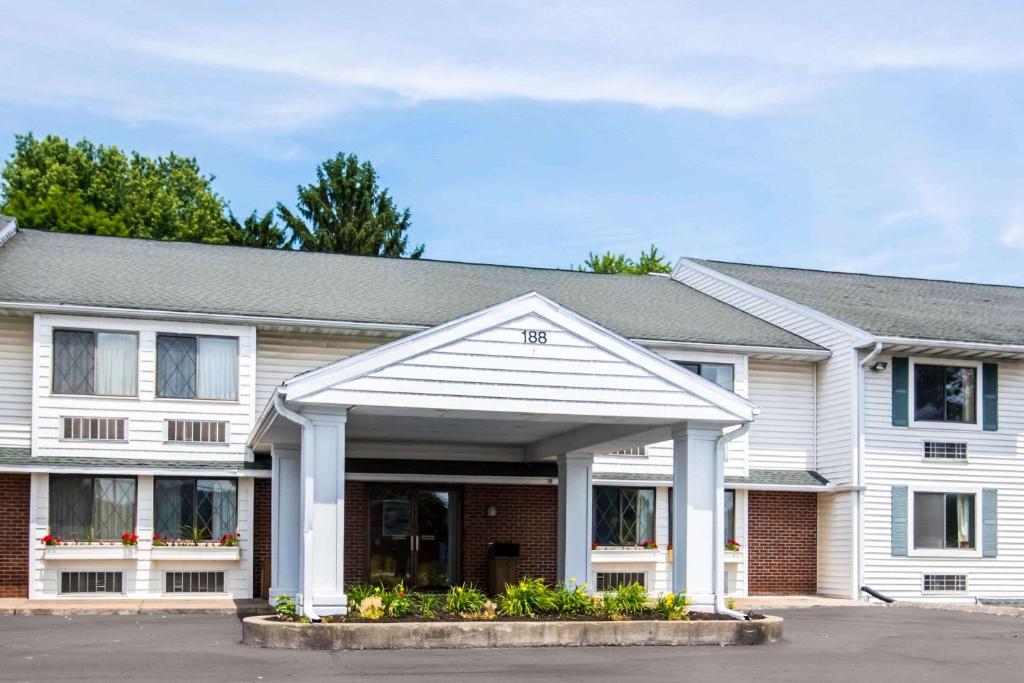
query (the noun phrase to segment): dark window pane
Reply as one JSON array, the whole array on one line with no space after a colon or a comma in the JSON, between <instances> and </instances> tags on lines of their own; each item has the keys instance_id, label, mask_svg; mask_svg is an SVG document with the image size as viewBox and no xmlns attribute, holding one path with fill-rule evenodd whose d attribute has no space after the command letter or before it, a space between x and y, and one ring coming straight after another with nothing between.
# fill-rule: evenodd
<instances>
[{"instance_id":1,"label":"dark window pane","mask_svg":"<svg viewBox=\"0 0 1024 683\"><path fill-rule=\"evenodd\" d=\"M593 502L594 508L594 542L603 545L638 545L646 541L653 541L655 533L655 493L653 489L626 488L601 486L594 488Z\"/></svg>"},{"instance_id":2,"label":"dark window pane","mask_svg":"<svg viewBox=\"0 0 1024 683\"><path fill-rule=\"evenodd\" d=\"M618 489L611 487L596 487L594 491L594 542L603 545L617 545L619 536L619 522Z\"/></svg>"},{"instance_id":3,"label":"dark window pane","mask_svg":"<svg viewBox=\"0 0 1024 683\"><path fill-rule=\"evenodd\" d=\"M940 421L944 419L945 387L945 369L941 366L915 365L914 391L915 397L915 420L921 420Z\"/></svg>"},{"instance_id":4,"label":"dark window pane","mask_svg":"<svg viewBox=\"0 0 1024 683\"><path fill-rule=\"evenodd\" d=\"M162 537L173 539L192 538L191 529L194 524L194 503L195 479L155 479L154 490L154 504L155 532Z\"/></svg>"},{"instance_id":5,"label":"dark window pane","mask_svg":"<svg viewBox=\"0 0 1024 683\"><path fill-rule=\"evenodd\" d=\"M92 479L87 477L50 476L50 533L66 540L83 540L91 537L92 515Z\"/></svg>"},{"instance_id":6,"label":"dark window pane","mask_svg":"<svg viewBox=\"0 0 1024 683\"><path fill-rule=\"evenodd\" d=\"M157 395L161 397L178 398L196 398L197 338L159 335L157 339Z\"/></svg>"},{"instance_id":7,"label":"dark window pane","mask_svg":"<svg viewBox=\"0 0 1024 683\"><path fill-rule=\"evenodd\" d=\"M678 365L687 370L695 374L700 375L701 371L701 367L699 363L681 362L677 362Z\"/></svg>"},{"instance_id":8,"label":"dark window pane","mask_svg":"<svg viewBox=\"0 0 1024 683\"><path fill-rule=\"evenodd\" d=\"M131 533L134 529L136 482L134 478L101 478L95 478L93 494L93 518L94 532L97 539L111 540L118 539L125 533Z\"/></svg>"},{"instance_id":9,"label":"dark window pane","mask_svg":"<svg viewBox=\"0 0 1024 683\"><path fill-rule=\"evenodd\" d=\"M236 502L237 504L236 485L235 480L197 480L196 485L196 526L202 530L203 538L218 540L226 534L235 534L237 527Z\"/></svg>"},{"instance_id":10,"label":"dark window pane","mask_svg":"<svg viewBox=\"0 0 1024 683\"><path fill-rule=\"evenodd\" d=\"M91 332L64 330L54 330L53 390L55 393L76 394L92 394L94 390L95 335Z\"/></svg>"},{"instance_id":11,"label":"dark window pane","mask_svg":"<svg viewBox=\"0 0 1024 683\"><path fill-rule=\"evenodd\" d=\"M724 534L724 541L735 540L735 491L726 489L725 492L724 503L725 511Z\"/></svg>"},{"instance_id":12,"label":"dark window pane","mask_svg":"<svg viewBox=\"0 0 1024 683\"><path fill-rule=\"evenodd\" d=\"M945 547L955 549L974 549L974 529L975 525L974 504L974 494L946 494L945 498L946 506L946 522Z\"/></svg>"}]
</instances>

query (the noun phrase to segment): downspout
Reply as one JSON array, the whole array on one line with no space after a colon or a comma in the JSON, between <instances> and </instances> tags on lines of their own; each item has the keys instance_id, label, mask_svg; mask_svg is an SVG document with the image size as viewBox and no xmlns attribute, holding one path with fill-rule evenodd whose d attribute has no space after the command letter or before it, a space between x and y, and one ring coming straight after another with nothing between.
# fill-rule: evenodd
<instances>
[{"instance_id":1,"label":"downspout","mask_svg":"<svg viewBox=\"0 0 1024 683\"><path fill-rule=\"evenodd\" d=\"M749 430L751 423L747 421L737 429L723 434L717 439L715 447L715 509L713 530L714 538L714 554L715 574L714 578L715 602L715 611L738 620L745 620L749 619L747 614L726 607L724 596L724 543L723 539L724 509L724 497L725 477L724 472L725 450L728 443L746 434Z\"/></svg>"},{"instance_id":2,"label":"downspout","mask_svg":"<svg viewBox=\"0 0 1024 683\"><path fill-rule=\"evenodd\" d=\"M313 424L310 420L298 413L286 408L282 394L279 389L274 396L274 407L281 416L299 425L302 429L300 459L300 469L302 500L303 538L302 559L302 614L315 623L322 620L314 610L311 591L312 583L312 507L313 493L311 489L312 483L305 475L311 461L314 436Z\"/></svg>"},{"instance_id":3,"label":"downspout","mask_svg":"<svg viewBox=\"0 0 1024 683\"><path fill-rule=\"evenodd\" d=\"M859 363L857 370L857 410L856 414L857 446L855 454L854 481L856 500L856 526L857 540L855 548L856 556L854 586L859 587L863 585L864 527L864 494L862 486L863 482L864 456L866 445L864 426L865 400L865 389L864 370L881 352L883 348L883 342L875 342L874 347ZM859 596L859 592L854 595L855 600Z\"/></svg>"}]
</instances>

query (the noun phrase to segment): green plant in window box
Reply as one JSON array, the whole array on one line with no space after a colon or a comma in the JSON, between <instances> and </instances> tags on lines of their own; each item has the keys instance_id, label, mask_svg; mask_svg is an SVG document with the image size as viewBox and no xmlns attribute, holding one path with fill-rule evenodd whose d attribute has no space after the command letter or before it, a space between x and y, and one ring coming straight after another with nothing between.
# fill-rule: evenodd
<instances>
[{"instance_id":1,"label":"green plant in window box","mask_svg":"<svg viewBox=\"0 0 1024 683\"><path fill-rule=\"evenodd\" d=\"M169 540L167 537L163 537L158 534L154 533L152 540L152 547L163 547L169 545Z\"/></svg>"},{"instance_id":2,"label":"green plant in window box","mask_svg":"<svg viewBox=\"0 0 1024 683\"><path fill-rule=\"evenodd\" d=\"M237 532L233 534L224 534L221 538L218 545L221 547L237 547L239 543L240 536Z\"/></svg>"},{"instance_id":3,"label":"green plant in window box","mask_svg":"<svg viewBox=\"0 0 1024 683\"><path fill-rule=\"evenodd\" d=\"M121 536L121 541L122 545L126 548L133 548L137 546L139 538L137 534L131 533L126 533Z\"/></svg>"},{"instance_id":4,"label":"green plant in window box","mask_svg":"<svg viewBox=\"0 0 1024 683\"><path fill-rule=\"evenodd\" d=\"M725 550L731 552L739 552L741 549L741 545L734 539L728 539L725 544Z\"/></svg>"}]
</instances>

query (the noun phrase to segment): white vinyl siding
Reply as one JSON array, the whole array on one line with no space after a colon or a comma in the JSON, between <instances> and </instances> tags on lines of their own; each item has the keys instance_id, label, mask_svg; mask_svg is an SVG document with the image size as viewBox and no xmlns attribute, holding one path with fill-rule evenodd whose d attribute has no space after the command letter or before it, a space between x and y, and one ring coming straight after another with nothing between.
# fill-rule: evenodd
<instances>
[{"instance_id":1,"label":"white vinyl siding","mask_svg":"<svg viewBox=\"0 0 1024 683\"><path fill-rule=\"evenodd\" d=\"M751 360L749 364L749 398L760 407L760 412L750 429L747 459L749 468L768 469L815 469L815 410L814 393L815 369L813 364Z\"/></svg>"},{"instance_id":2,"label":"white vinyl siding","mask_svg":"<svg viewBox=\"0 0 1024 683\"><path fill-rule=\"evenodd\" d=\"M315 333L272 331L261 330L257 334L256 392L256 409L258 414L263 410L274 391L282 382L298 374L316 369L391 341L394 337L321 332Z\"/></svg>"},{"instance_id":3,"label":"white vinyl siding","mask_svg":"<svg viewBox=\"0 0 1024 683\"><path fill-rule=\"evenodd\" d=\"M0 447L15 447L28 448L31 443L32 401L32 317L0 316Z\"/></svg>"},{"instance_id":4,"label":"white vinyl siding","mask_svg":"<svg viewBox=\"0 0 1024 683\"><path fill-rule=\"evenodd\" d=\"M865 372L865 427L866 451L865 474L865 584L901 599L923 599L922 574L967 574L969 596L1024 598L1024 586L1019 577L1024 574L1024 469L1021 465L1024 447L1024 362L999 360L999 431L951 429L942 424L895 427L891 425L891 356L879 357L889 365L884 372ZM980 550L969 557L944 557L942 552L895 557L891 555L891 486L908 486L911 492L917 490L980 492L984 488L998 489L998 557L980 557ZM924 459L923 450L925 441L967 443L968 459ZM935 599L951 599L940 595ZM977 544L981 545L980 531Z\"/></svg>"},{"instance_id":5,"label":"white vinyl siding","mask_svg":"<svg viewBox=\"0 0 1024 683\"><path fill-rule=\"evenodd\" d=\"M35 317L34 341L36 358L33 382L36 405L33 455L164 459L240 461L246 456L245 444L254 420L255 328L244 326L40 314ZM65 329L114 330L138 334L138 397L60 395L52 392L53 332L55 328ZM238 343L238 400L159 399L156 395L156 336L164 333L235 338ZM117 416L127 418L128 432L124 441L117 443L62 440L64 416L89 418ZM203 444L167 442L167 420L211 420L227 422L230 427L227 444L214 450Z\"/></svg>"}]
</instances>

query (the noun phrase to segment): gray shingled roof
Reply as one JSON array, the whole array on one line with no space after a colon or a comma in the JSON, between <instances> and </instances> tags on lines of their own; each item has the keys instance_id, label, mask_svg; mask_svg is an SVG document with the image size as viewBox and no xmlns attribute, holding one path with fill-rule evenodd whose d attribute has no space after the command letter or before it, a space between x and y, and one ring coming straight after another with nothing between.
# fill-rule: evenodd
<instances>
[{"instance_id":1,"label":"gray shingled roof","mask_svg":"<svg viewBox=\"0 0 1024 683\"><path fill-rule=\"evenodd\" d=\"M802 470L750 469L747 477L731 476L726 476L726 484L739 484L773 486L805 486L824 487L828 485L829 481L815 471L809 470ZM612 472L602 471L593 473L593 480L598 481L648 481L672 483L672 475L668 474L629 472Z\"/></svg>"},{"instance_id":2,"label":"gray shingled roof","mask_svg":"<svg viewBox=\"0 0 1024 683\"><path fill-rule=\"evenodd\" d=\"M142 469L220 472L230 470L247 470L256 473L270 471L269 458L257 456L256 461L206 462L175 460L158 460L127 458L93 458L70 456L31 456L31 450L26 448L1 447L0 452L0 467L43 467L61 469L79 469L83 471L100 468L105 469Z\"/></svg>"},{"instance_id":3,"label":"gray shingled roof","mask_svg":"<svg viewBox=\"0 0 1024 683\"><path fill-rule=\"evenodd\" d=\"M634 338L818 350L819 346L665 277L592 274L561 270L296 252L31 231L22 231L0 250L0 302L52 303L321 320L433 326L534 290L624 336Z\"/></svg>"},{"instance_id":4,"label":"gray shingled roof","mask_svg":"<svg viewBox=\"0 0 1024 683\"><path fill-rule=\"evenodd\" d=\"M1003 286L753 265L696 259L690 259L699 264L801 304L876 335L985 343L1024 344L1024 287Z\"/></svg>"}]
</instances>

